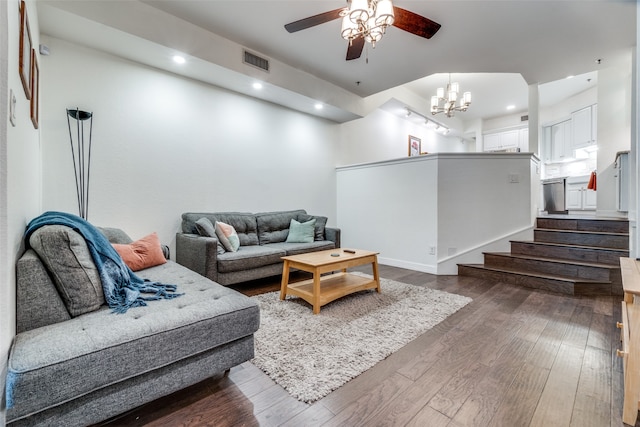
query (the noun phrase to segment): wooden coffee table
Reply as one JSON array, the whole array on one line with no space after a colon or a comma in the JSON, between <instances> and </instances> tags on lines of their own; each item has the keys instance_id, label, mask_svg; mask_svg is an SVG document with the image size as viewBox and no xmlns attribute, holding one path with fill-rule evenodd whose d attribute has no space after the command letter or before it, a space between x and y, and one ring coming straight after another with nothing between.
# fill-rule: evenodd
<instances>
[{"instance_id":1,"label":"wooden coffee table","mask_svg":"<svg viewBox=\"0 0 640 427\"><path fill-rule=\"evenodd\" d=\"M356 249L354 253L345 252L344 249L339 248L290 256L281 257L284 261L282 277L280 299L284 300L288 294L298 296L313 305L313 314L318 314L321 306L349 294L368 289L375 289L380 293L380 284L377 260L377 252ZM297 269L313 273L313 278L308 280L289 284L289 273L291 268ZM373 279L347 273L348 268L371 263L373 272Z\"/></svg>"}]
</instances>

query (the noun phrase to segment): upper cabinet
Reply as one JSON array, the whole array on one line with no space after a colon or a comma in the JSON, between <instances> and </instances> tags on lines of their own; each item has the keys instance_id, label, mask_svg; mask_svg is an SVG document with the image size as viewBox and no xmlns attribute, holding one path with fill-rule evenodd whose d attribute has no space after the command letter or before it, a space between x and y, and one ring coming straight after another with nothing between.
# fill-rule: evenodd
<instances>
[{"instance_id":1,"label":"upper cabinet","mask_svg":"<svg viewBox=\"0 0 640 427\"><path fill-rule=\"evenodd\" d=\"M528 147L528 128L519 128L484 134L483 137L483 148L485 152L489 151L502 151L506 150L511 151L525 151Z\"/></svg>"},{"instance_id":2,"label":"upper cabinet","mask_svg":"<svg viewBox=\"0 0 640 427\"><path fill-rule=\"evenodd\" d=\"M587 147L596 144L597 134L597 105L593 105L579 110L572 113L571 117L573 141L572 145L574 149Z\"/></svg>"},{"instance_id":3,"label":"upper cabinet","mask_svg":"<svg viewBox=\"0 0 640 427\"><path fill-rule=\"evenodd\" d=\"M596 147L597 143L597 104L595 104L576 111L572 113L570 118L566 120L554 123L553 125L543 127L543 145L544 149L543 158L545 163L558 163L572 161L576 159L576 150L586 149L587 152Z\"/></svg>"},{"instance_id":4,"label":"upper cabinet","mask_svg":"<svg viewBox=\"0 0 640 427\"><path fill-rule=\"evenodd\" d=\"M572 138L572 130L571 121L567 120L553 125L551 128L551 162L563 162L573 157L571 144Z\"/></svg>"}]
</instances>

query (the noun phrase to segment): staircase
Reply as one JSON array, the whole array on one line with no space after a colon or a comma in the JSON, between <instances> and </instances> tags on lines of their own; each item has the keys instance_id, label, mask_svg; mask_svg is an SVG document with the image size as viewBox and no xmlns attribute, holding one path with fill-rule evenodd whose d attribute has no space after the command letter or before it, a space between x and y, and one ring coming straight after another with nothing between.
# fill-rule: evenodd
<instances>
[{"instance_id":1,"label":"staircase","mask_svg":"<svg viewBox=\"0 0 640 427\"><path fill-rule=\"evenodd\" d=\"M622 295L622 285L619 258L629 256L629 224L627 219L606 218L608 219L559 216L538 217L534 235L534 241L511 241L511 253L484 253L484 264L458 264L458 274L462 276L471 276L496 281L500 281L532 288L573 295Z\"/></svg>"}]
</instances>

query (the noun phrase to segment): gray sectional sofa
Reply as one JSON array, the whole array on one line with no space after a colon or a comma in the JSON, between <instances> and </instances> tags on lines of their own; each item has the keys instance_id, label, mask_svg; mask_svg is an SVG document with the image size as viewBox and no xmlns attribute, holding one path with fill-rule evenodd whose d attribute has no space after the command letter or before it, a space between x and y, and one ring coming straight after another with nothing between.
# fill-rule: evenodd
<instances>
[{"instance_id":1,"label":"gray sectional sofa","mask_svg":"<svg viewBox=\"0 0 640 427\"><path fill-rule=\"evenodd\" d=\"M99 422L228 370L254 356L254 332L258 329L260 319L259 308L250 298L214 282L172 261L136 272L141 278L176 284L182 297L150 301L147 306L130 308L125 314L115 314L106 306L72 317L47 265L33 249L28 249L17 262L17 329L8 360L6 390L7 403L6 420L8 426L83 426ZM101 229L112 243L128 243L132 240L118 229ZM70 248L77 257L79 245ZM72 242L74 236L70 232L65 239ZM81 263L87 269L86 257Z\"/></svg>"},{"instance_id":2,"label":"gray sectional sofa","mask_svg":"<svg viewBox=\"0 0 640 427\"><path fill-rule=\"evenodd\" d=\"M227 285L282 274L282 256L336 248L340 247L340 229L326 226L327 217L308 215L305 210L292 210L260 213L232 212L202 213L182 213L182 231L176 234L176 261L194 271L223 285ZM231 225L236 231L240 241L240 248L234 252L224 250L217 237L202 232L196 223L204 217L214 224L218 221ZM301 223L316 219L314 241L306 243L292 243L286 242L292 218Z\"/></svg>"}]
</instances>

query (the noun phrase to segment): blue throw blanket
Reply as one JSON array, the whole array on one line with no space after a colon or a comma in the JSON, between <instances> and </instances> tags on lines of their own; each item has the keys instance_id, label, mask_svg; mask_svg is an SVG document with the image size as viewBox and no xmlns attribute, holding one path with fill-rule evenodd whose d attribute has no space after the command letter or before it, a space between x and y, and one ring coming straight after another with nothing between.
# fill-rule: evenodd
<instances>
[{"instance_id":1,"label":"blue throw blanket","mask_svg":"<svg viewBox=\"0 0 640 427\"><path fill-rule=\"evenodd\" d=\"M108 240L97 228L78 216L62 212L49 211L35 218L28 224L25 234L26 243L34 231L40 227L53 224L68 226L83 236L100 276L105 299L109 307L116 313L125 313L130 307L146 306L146 301L157 300L162 298L169 299L183 295L174 293L177 289L176 285L164 284L144 280L132 272ZM147 293L153 295L143 297L140 293Z\"/></svg>"}]
</instances>

